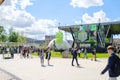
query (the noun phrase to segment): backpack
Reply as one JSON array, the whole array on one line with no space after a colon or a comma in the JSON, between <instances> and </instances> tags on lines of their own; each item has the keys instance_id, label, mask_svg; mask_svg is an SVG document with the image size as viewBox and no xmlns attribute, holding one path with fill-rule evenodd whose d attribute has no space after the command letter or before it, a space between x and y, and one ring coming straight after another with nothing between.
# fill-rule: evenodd
<instances>
[{"instance_id":1,"label":"backpack","mask_svg":"<svg viewBox=\"0 0 120 80\"><path fill-rule=\"evenodd\" d=\"M116 59L114 71L116 74L120 75L120 59L116 54L115 59Z\"/></svg>"}]
</instances>

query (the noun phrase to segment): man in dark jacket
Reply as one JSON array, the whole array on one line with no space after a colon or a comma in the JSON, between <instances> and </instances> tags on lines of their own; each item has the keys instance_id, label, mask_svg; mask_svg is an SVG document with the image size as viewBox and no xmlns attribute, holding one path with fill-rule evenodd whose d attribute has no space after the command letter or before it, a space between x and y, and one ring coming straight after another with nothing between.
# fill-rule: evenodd
<instances>
[{"instance_id":1,"label":"man in dark jacket","mask_svg":"<svg viewBox=\"0 0 120 80\"><path fill-rule=\"evenodd\" d=\"M77 57L77 47L76 47L72 50L71 54L72 52L72 66L74 66L73 61L74 63L74 58L76 61L76 63L79 68L79 65Z\"/></svg>"},{"instance_id":2,"label":"man in dark jacket","mask_svg":"<svg viewBox=\"0 0 120 80\"><path fill-rule=\"evenodd\" d=\"M120 75L118 74L117 74L114 72L115 64L118 58L119 61L119 59L115 53L114 54L114 50L115 50L113 46L108 46L107 49L109 55L110 55L108 59L108 63L104 69L101 73L101 75L105 73L107 71L109 71L109 80L117 80L117 77Z\"/></svg>"}]
</instances>

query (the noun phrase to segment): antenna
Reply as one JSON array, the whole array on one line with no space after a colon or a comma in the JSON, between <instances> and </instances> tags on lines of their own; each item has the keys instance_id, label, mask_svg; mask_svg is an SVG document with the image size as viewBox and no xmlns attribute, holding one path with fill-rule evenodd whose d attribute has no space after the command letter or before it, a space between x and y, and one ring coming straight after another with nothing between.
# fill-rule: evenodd
<instances>
[{"instance_id":1,"label":"antenna","mask_svg":"<svg viewBox=\"0 0 120 80\"><path fill-rule=\"evenodd\" d=\"M60 27L60 21L58 24L58 27ZM60 28L59 31L60 33Z\"/></svg>"}]
</instances>

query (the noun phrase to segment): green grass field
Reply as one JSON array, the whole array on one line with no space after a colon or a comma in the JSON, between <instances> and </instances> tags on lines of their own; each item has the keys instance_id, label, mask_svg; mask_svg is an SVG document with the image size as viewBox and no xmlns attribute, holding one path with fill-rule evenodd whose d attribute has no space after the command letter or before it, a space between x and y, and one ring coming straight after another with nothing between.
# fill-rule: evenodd
<instances>
[{"instance_id":1,"label":"green grass field","mask_svg":"<svg viewBox=\"0 0 120 80\"><path fill-rule=\"evenodd\" d=\"M59 52L57 52L51 51L51 56L57 58L62 58L62 54ZM96 53L97 58L108 58L110 56L106 53ZM89 53L87 54L89 59L90 58L92 57L92 53ZM83 58L84 56L84 54L82 52L79 58ZM38 53L33 53L34 56L38 56ZM71 54L69 53L68 57L71 58Z\"/></svg>"},{"instance_id":2,"label":"green grass field","mask_svg":"<svg viewBox=\"0 0 120 80\"><path fill-rule=\"evenodd\" d=\"M98 53L96 54L97 58L108 58L110 56L106 53ZM56 57L61 58L62 56L63 55L59 52L52 52L52 57ZM88 53L87 56L88 54L88 58L92 58L92 53ZM81 52L80 58L83 58L84 56L83 52L82 54ZM67 55L71 58L71 54Z\"/></svg>"}]
</instances>

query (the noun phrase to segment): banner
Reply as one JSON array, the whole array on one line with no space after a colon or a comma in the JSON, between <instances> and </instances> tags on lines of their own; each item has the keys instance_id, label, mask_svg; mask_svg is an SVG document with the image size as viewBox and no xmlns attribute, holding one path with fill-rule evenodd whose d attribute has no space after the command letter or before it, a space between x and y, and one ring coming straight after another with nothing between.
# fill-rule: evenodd
<instances>
[{"instance_id":1,"label":"banner","mask_svg":"<svg viewBox=\"0 0 120 80\"><path fill-rule=\"evenodd\" d=\"M74 32L74 37L77 38L78 38L78 32Z\"/></svg>"},{"instance_id":2,"label":"banner","mask_svg":"<svg viewBox=\"0 0 120 80\"><path fill-rule=\"evenodd\" d=\"M84 24L82 27L82 30L86 30L86 26Z\"/></svg>"},{"instance_id":3,"label":"banner","mask_svg":"<svg viewBox=\"0 0 120 80\"><path fill-rule=\"evenodd\" d=\"M79 27L79 31L86 30L86 26L84 25L83 25Z\"/></svg>"},{"instance_id":4,"label":"banner","mask_svg":"<svg viewBox=\"0 0 120 80\"><path fill-rule=\"evenodd\" d=\"M56 35L56 43L62 43L63 41L63 33L61 32L57 32Z\"/></svg>"},{"instance_id":5,"label":"banner","mask_svg":"<svg viewBox=\"0 0 120 80\"><path fill-rule=\"evenodd\" d=\"M94 25L90 25L90 30L93 31L97 30L97 25L93 24Z\"/></svg>"}]
</instances>

